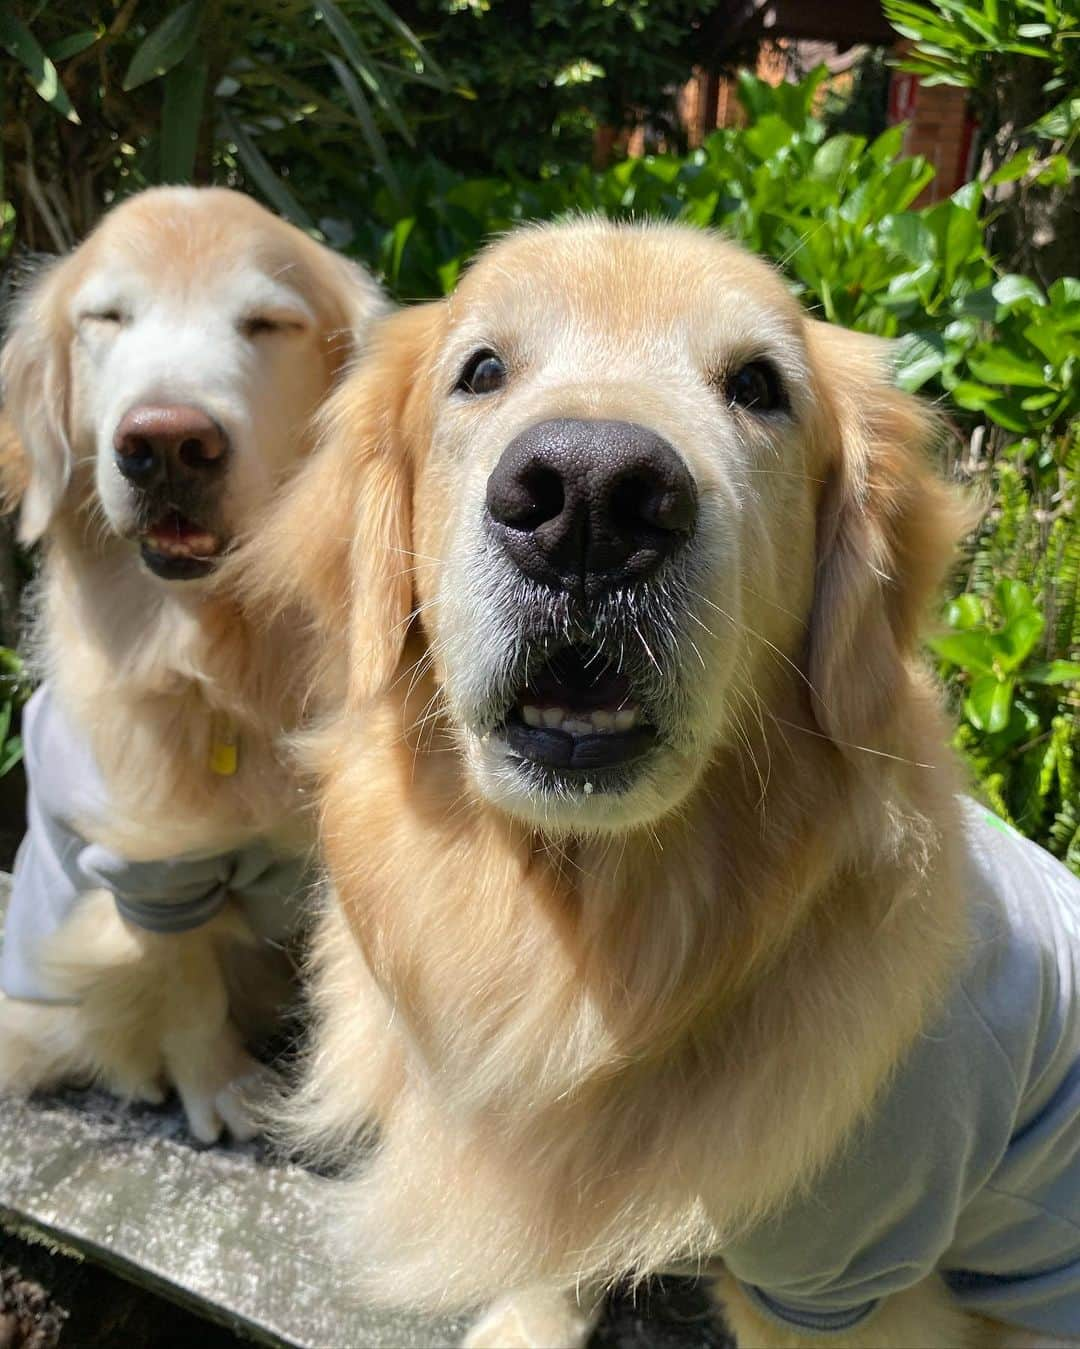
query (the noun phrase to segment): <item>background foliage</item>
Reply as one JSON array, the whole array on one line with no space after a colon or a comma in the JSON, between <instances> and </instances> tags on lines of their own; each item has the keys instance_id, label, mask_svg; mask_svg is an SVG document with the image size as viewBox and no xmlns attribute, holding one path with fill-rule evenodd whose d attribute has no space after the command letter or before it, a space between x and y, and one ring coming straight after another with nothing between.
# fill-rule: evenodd
<instances>
[{"instance_id":1,"label":"background foliage","mask_svg":"<svg viewBox=\"0 0 1080 1349\"><path fill-rule=\"evenodd\" d=\"M1080 280L1063 274L1050 254L1011 247L1003 219L1049 222L1076 254L1076 223L1051 214L1076 187L1070 157L1077 132L1075 0L1005 0L977 7L958 0L887 4L923 77L961 83L1006 112L1006 96L987 87L1009 69L1036 91L1035 119L989 122L981 176L935 206L914 206L933 173L924 160L901 158L899 127L872 138L846 130L832 135L816 115L824 72L774 88L744 72L738 82L748 125L716 133L695 153L624 160L599 173L587 165L590 131L635 109L660 125L672 98L662 82L687 59L692 24L708 21L708 3L624 1L598 7L596 31L574 34L568 4L533 5L547 25L546 43L535 41L509 5L420 0L408 29L378 0L215 7L214 0L174 7L127 0L121 6L66 6L64 16L21 10L22 35L0 19L0 39L23 63L6 69L7 238L34 244L74 239L108 200L170 174L178 139L195 176L246 186L371 265L403 301L446 293L484 239L521 221L588 209L621 219L656 215L723 230L776 261L806 305L829 320L899 339L898 380L940 401L950 420L944 467L982 490L990 505L957 570L934 647L958 719L956 742L993 807L1080 871L1080 511ZM192 135L193 97L169 93L201 62L207 67ZM177 38L178 14L198 12L197 38ZM28 58L26 32L51 56L52 67ZM15 129L21 114L35 130L31 151ZM87 10L80 37L74 10ZM828 125L846 125L833 107Z\"/></svg>"}]
</instances>

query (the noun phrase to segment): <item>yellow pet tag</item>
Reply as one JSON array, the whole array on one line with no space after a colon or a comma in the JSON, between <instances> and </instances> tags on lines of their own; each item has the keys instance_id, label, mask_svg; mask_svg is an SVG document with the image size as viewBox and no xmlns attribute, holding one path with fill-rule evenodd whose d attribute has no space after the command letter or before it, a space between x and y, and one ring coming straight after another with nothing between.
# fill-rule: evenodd
<instances>
[{"instance_id":1,"label":"yellow pet tag","mask_svg":"<svg viewBox=\"0 0 1080 1349\"><path fill-rule=\"evenodd\" d=\"M222 776L231 776L236 773L238 765L238 735L230 717L224 713L214 713L211 730L210 768L213 773Z\"/></svg>"}]
</instances>

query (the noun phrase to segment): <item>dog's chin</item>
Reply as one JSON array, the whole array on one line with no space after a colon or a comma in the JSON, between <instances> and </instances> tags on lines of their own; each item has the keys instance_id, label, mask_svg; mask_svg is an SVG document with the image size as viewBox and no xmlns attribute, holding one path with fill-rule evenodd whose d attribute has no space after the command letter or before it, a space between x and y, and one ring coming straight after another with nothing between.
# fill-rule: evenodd
<instances>
[{"instance_id":1,"label":"dog's chin","mask_svg":"<svg viewBox=\"0 0 1080 1349\"><path fill-rule=\"evenodd\" d=\"M559 769L521 757L503 733L495 731L482 735L466 732L466 764L469 777L478 793L493 805L521 822L550 833L581 836L616 832L653 823L680 805L701 772L693 757L659 742L623 765L586 769Z\"/></svg>"}]
</instances>

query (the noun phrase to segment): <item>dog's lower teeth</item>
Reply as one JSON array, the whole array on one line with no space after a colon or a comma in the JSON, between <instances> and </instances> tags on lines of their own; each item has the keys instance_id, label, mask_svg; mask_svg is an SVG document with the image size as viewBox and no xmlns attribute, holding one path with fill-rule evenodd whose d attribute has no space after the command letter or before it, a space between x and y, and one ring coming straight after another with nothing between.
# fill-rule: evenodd
<instances>
[{"instance_id":1,"label":"dog's lower teeth","mask_svg":"<svg viewBox=\"0 0 1080 1349\"><path fill-rule=\"evenodd\" d=\"M533 705L523 704L520 708L521 719L528 727L556 729L578 736L599 733L625 732L637 725L638 711L636 707L624 708L614 711L600 709L585 713L571 713L560 707L541 708Z\"/></svg>"}]
</instances>

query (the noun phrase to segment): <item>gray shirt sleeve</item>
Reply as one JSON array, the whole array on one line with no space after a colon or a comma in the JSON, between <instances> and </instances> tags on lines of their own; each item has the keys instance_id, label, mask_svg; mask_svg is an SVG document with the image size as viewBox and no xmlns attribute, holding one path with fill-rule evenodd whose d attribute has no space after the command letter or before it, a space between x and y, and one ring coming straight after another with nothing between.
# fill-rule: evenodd
<instances>
[{"instance_id":1,"label":"gray shirt sleeve","mask_svg":"<svg viewBox=\"0 0 1080 1349\"><path fill-rule=\"evenodd\" d=\"M766 1315L823 1337L852 1327L872 1315L879 1301L939 1270L962 1306L1051 1334L1078 1334L1080 1324L1080 883L1058 862L971 803L967 807L972 923L968 960L942 1013L921 1035L863 1124L804 1194L723 1251L724 1262Z\"/></svg>"}]
</instances>

